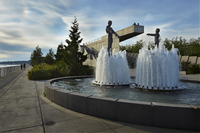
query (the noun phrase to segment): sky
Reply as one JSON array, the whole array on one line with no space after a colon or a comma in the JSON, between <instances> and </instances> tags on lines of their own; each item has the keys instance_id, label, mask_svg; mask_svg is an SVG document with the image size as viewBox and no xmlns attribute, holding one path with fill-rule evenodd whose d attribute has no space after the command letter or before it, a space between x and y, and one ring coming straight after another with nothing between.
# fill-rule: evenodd
<instances>
[{"instance_id":1,"label":"sky","mask_svg":"<svg viewBox=\"0 0 200 133\"><path fill-rule=\"evenodd\" d=\"M61 42L66 45L65 39L69 39L69 31L75 16L79 24L80 35L83 39L82 44L100 37L106 35L105 28L107 25L108 20L112 20L112 28L116 31L130 26L135 22L144 26L144 33L136 37L127 40L120 43L120 45L133 44L141 39L147 43L154 40L153 37L148 37L146 33L154 33L156 28L160 28L160 34L162 41L166 38L171 39L177 36L182 37L188 40L192 38L197 39L200 35L200 0L0 0L0 17L1 15L0 24L0 61L13 61L30 60L31 53L35 50L36 46L40 47L45 57L51 47L55 54L57 47Z\"/></svg>"}]
</instances>

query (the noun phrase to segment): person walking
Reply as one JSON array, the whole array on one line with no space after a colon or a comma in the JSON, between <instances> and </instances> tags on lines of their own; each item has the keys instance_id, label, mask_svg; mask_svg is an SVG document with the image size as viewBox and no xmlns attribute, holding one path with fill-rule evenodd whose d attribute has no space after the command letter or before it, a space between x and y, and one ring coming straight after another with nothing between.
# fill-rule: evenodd
<instances>
[{"instance_id":1,"label":"person walking","mask_svg":"<svg viewBox=\"0 0 200 133\"><path fill-rule=\"evenodd\" d=\"M26 66L25 62L24 65L24 71L26 67Z\"/></svg>"}]
</instances>

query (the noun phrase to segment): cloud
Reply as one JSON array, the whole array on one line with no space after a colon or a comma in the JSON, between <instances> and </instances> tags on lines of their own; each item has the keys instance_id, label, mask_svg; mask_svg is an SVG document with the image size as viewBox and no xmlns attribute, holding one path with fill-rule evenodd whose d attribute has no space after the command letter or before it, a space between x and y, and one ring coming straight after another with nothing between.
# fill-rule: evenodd
<instances>
[{"instance_id":1,"label":"cloud","mask_svg":"<svg viewBox=\"0 0 200 133\"><path fill-rule=\"evenodd\" d=\"M8 55L6 54L0 54L0 58L8 58Z\"/></svg>"},{"instance_id":2,"label":"cloud","mask_svg":"<svg viewBox=\"0 0 200 133\"><path fill-rule=\"evenodd\" d=\"M145 21L149 21L153 20L153 14L152 16L149 12L145 17L144 21L145 19Z\"/></svg>"},{"instance_id":3,"label":"cloud","mask_svg":"<svg viewBox=\"0 0 200 133\"><path fill-rule=\"evenodd\" d=\"M0 61L7 61L11 59L14 60L29 60L30 58L31 52L16 51L4 50L0 50L0 54L1 52L0 57Z\"/></svg>"},{"instance_id":4,"label":"cloud","mask_svg":"<svg viewBox=\"0 0 200 133\"><path fill-rule=\"evenodd\" d=\"M59 0L55 1L41 0L28 1L20 0L5 0L0 2L0 13L1 17L0 24L0 40L1 50L12 51L9 54L3 53L10 59L12 52L15 51L29 52L34 50L37 45L41 47L45 55L51 47L55 50L60 42L66 43L65 41L68 37L71 24L76 16L78 20L81 36L83 39L82 43L84 43L100 37L106 35L105 28L109 19L113 21L112 28L116 31L127 27L131 25L135 22L144 25L145 33L137 37L130 39L125 42L133 43L141 39L148 41L153 41L153 37L147 37L146 33L154 33L157 27L161 29L161 35L162 39L166 38L170 38L178 36L182 36L186 38L197 37L199 36L199 14L198 1L191 2L183 1L174 3L174 1L163 1L158 3L155 1L151 2L147 1L137 2L139 1L129 1L129 3L118 1L97 1ZM29 59L30 54L27 58Z\"/></svg>"},{"instance_id":5,"label":"cloud","mask_svg":"<svg viewBox=\"0 0 200 133\"><path fill-rule=\"evenodd\" d=\"M66 29L69 30L70 30L71 23L74 19L74 16L76 16L78 20L79 26L81 32L81 36L84 38L83 43L88 42L86 41L91 41L100 37L106 35L105 28L107 25L108 20L112 20L113 22L112 28L116 31L130 26L135 22L139 22L140 20L135 18L142 18L138 16L140 15L140 13L136 13L137 11L139 12L139 10L133 9L128 9L118 10L112 13L102 12L100 12L90 8L85 8L83 9L82 9L77 12L72 13L73 15L65 17L62 17L63 22L65 22L67 26ZM97 15L93 16L95 17L90 17L88 16L88 12L92 12Z\"/></svg>"},{"instance_id":6,"label":"cloud","mask_svg":"<svg viewBox=\"0 0 200 133\"><path fill-rule=\"evenodd\" d=\"M38 2L40 3L30 1L24 4L25 5L21 4L24 3L20 1L15 5L17 6L11 6L13 7L11 11L7 8L1 9L8 13L1 19L0 24L0 42L5 43L9 45L22 45L26 47L35 48L38 44L42 47L48 47L46 48L55 47L66 35L66 31L64 34L65 28L64 31L60 31L59 35L55 35L55 30L54 25L57 24L59 25L58 20L62 15L56 12L55 11L55 10L59 10L58 7L54 6L56 4L48 5L44 5L48 3L46 3ZM4 6L8 5L11 3L7 2L3 2ZM65 4L62 5L69 7L69 5ZM16 18L19 21L15 22Z\"/></svg>"}]
</instances>

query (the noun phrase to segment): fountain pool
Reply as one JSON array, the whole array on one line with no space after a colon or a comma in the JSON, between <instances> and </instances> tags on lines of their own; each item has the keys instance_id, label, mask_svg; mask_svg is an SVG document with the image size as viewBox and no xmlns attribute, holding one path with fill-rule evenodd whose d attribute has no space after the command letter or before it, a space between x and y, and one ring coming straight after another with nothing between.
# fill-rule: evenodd
<instances>
[{"instance_id":1,"label":"fountain pool","mask_svg":"<svg viewBox=\"0 0 200 133\"><path fill-rule=\"evenodd\" d=\"M60 80L56 82L52 83L52 86L55 86L59 88L74 92L83 93L83 94L92 95L103 97L108 97L118 99L123 99L137 101L155 102L166 103L181 104L185 104L190 105L188 104L196 105L200 105L200 98L199 100L200 90L199 85L198 83L180 82L179 83L187 88L187 89L179 91L156 91L152 92L148 90L140 90L131 88L128 86L101 86L91 85L90 82L95 79L93 78L86 78L82 79L74 79ZM135 78L131 78L131 82L135 82Z\"/></svg>"}]
</instances>

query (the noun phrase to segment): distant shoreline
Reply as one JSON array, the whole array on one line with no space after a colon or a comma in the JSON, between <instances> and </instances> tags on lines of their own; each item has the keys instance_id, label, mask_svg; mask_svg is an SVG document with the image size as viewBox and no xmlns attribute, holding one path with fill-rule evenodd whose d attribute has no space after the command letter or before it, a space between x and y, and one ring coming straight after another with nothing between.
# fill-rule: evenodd
<instances>
[{"instance_id":1,"label":"distant shoreline","mask_svg":"<svg viewBox=\"0 0 200 133\"><path fill-rule=\"evenodd\" d=\"M9 65L7 64L3 65L5 64L0 64L0 68L8 67L13 66L20 66L21 64Z\"/></svg>"},{"instance_id":2,"label":"distant shoreline","mask_svg":"<svg viewBox=\"0 0 200 133\"><path fill-rule=\"evenodd\" d=\"M25 63L26 64L30 64L31 61L30 60L28 61L0 61L0 66L3 65L16 65L20 64L20 65Z\"/></svg>"}]
</instances>

